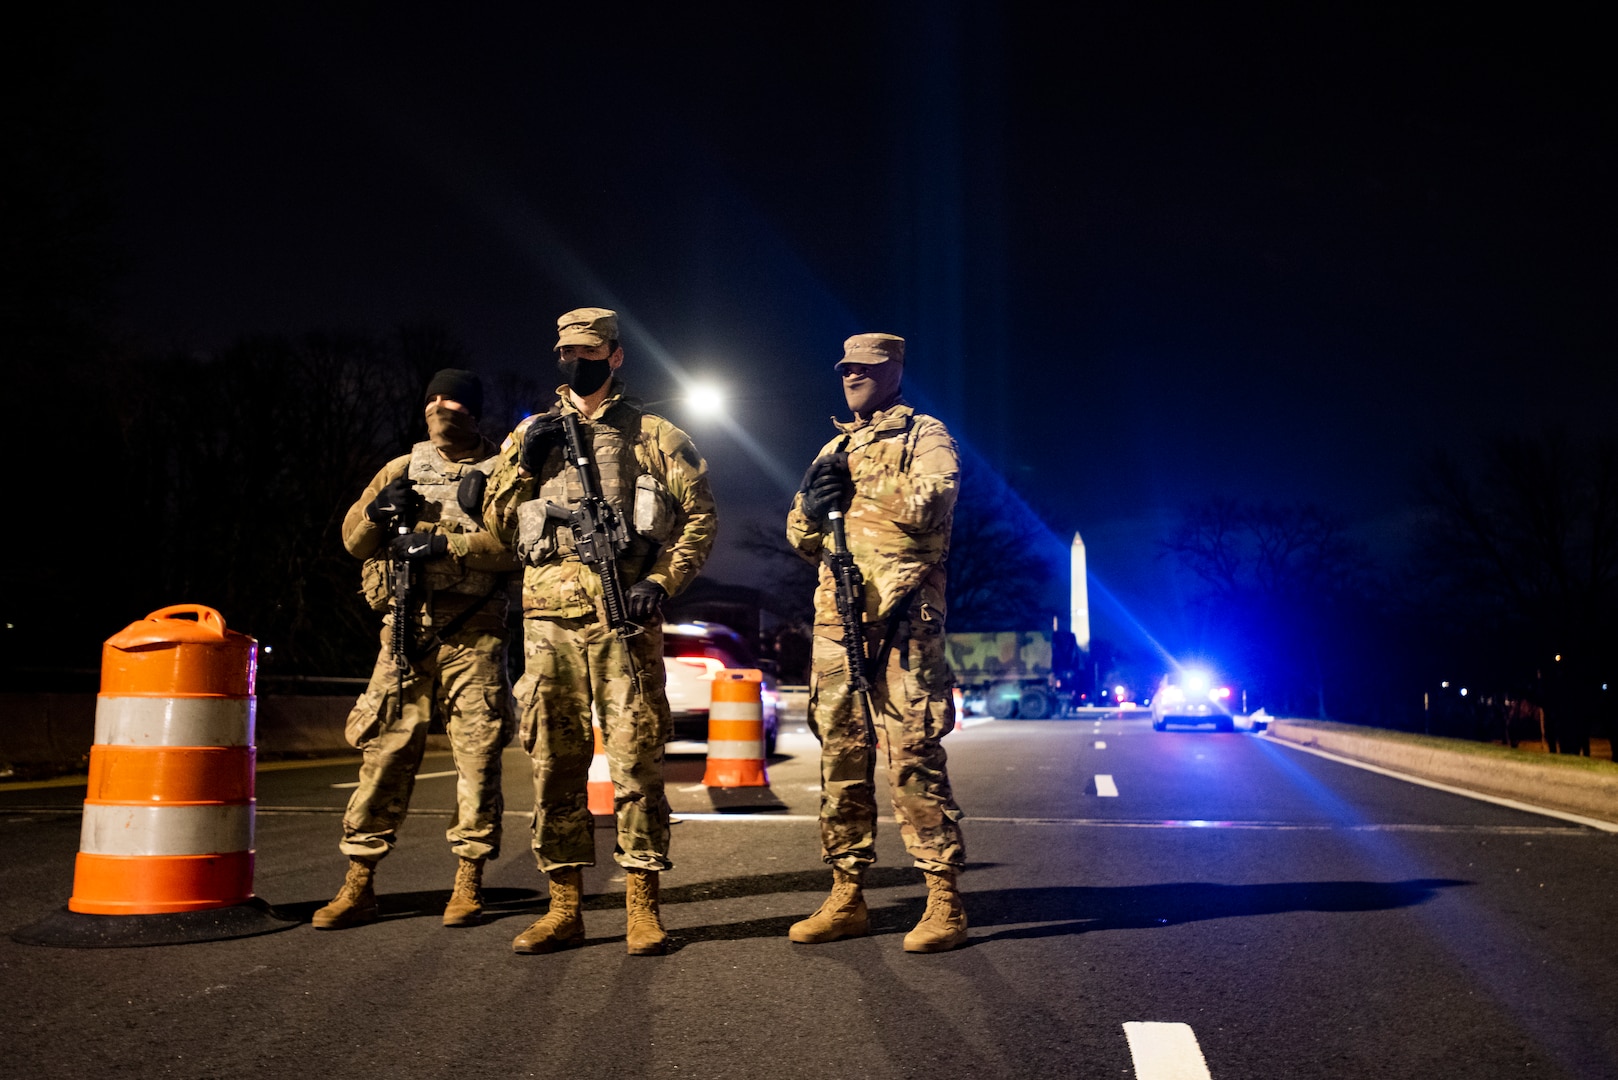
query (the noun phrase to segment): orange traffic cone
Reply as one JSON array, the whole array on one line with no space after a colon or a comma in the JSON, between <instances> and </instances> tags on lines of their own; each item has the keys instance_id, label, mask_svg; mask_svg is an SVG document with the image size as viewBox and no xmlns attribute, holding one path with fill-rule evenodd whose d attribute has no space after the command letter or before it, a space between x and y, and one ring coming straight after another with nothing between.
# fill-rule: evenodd
<instances>
[{"instance_id":1,"label":"orange traffic cone","mask_svg":"<svg viewBox=\"0 0 1618 1080\"><path fill-rule=\"evenodd\" d=\"M614 788L599 721L592 717L592 731L594 739L594 752L588 773L587 789L588 793L588 809L592 815L612 817L615 813L615 801Z\"/></svg>"},{"instance_id":2,"label":"orange traffic cone","mask_svg":"<svg viewBox=\"0 0 1618 1080\"><path fill-rule=\"evenodd\" d=\"M761 698L762 672L756 669L723 669L713 676L709 717L707 760L703 784L711 788L768 787L764 741L764 728Z\"/></svg>"},{"instance_id":3,"label":"orange traffic cone","mask_svg":"<svg viewBox=\"0 0 1618 1080\"><path fill-rule=\"evenodd\" d=\"M296 925L275 915L253 895L255 640L227 629L218 611L199 605L176 605L155 612L106 641L74 887L65 913L12 935L25 943L73 945L149 944L243 936ZM220 909L241 909L223 918Z\"/></svg>"}]
</instances>

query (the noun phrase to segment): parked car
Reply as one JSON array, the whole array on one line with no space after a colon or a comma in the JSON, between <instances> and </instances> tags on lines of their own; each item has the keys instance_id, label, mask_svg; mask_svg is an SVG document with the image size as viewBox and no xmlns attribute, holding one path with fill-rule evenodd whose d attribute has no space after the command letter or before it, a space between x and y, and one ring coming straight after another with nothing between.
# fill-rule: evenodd
<instances>
[{"instance_id":1,"label":"parked car","mask_svg":"<svg viewBox=\"0 0 1618 1080\"><path fill-rule=\"evenodd\" d=\"M1199 668L1188 668L1165 675L1151 701L1153 729L1163 732L1170 723L1183 724L1198 724L1213 723L1220 731L1235 731L1235 719L1232 713L1233 691L1229 686L1219 685L1210 672Z\"/></svg>"},{"instance_id":2,"label":"parked car","mask_svg":"<svg viewBox=\"0 0 1618 1080\"><path fill-rule=\"evenodd\" d=\"M722 624L694 621L664 625L664 661L667 678L665 688L673 719L673 737L675 741L707 742L710 699L714 674L725 669L759 669L765 674L760 688L766 756L774 756L779 730L777 682L773 672L762 667L741 635Z\"/></svg>"}]
</instances>

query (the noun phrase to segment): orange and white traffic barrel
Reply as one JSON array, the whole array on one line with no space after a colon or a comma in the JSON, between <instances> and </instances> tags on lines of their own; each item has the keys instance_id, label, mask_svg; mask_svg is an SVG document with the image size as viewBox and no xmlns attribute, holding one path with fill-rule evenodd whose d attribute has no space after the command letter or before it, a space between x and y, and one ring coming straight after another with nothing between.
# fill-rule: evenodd
<instances>
[{"instance_id":1,"label":"orange and white traffic barrel","mask_svg":"<svg viewBox=\"0 0 1618 1080\"><path fill-rule=\"evenodd\" d=\"M228 907L253 898L254 728L256 641L226 628L218 611L197 605L176 605L153 613L105 642L80 846L69 911L108 915L151 914Z\"/></svg>"},{"instance_id":2,"label":"orange and white traffic barrel","mask_svg":"<svg viewBox=\"0 0 1618 1080\"><path fill-rule=\"evenodd\" d=\"M615 816L615 793L599 721L592 717L592 729L594 749L587 780L588 808L592 815Z\"/></svg>"},{"instance_id":3,"label":"orange and white traffic barrel","mask_svg":"<svg viewBox=\"0 0 1618 1080\"><path fill-rule=\"evenodd\" d=\"M762 702L762 671L755 669L722 669L713 676L708 726L708 747L705 773L702 783L709 788L768 787Z\"/></svg>"},{"instance_id":4,"label":"orange and white traffic barrel","mask_svg":"<svg viewBox=\"0 0 1618 1080\"><path fill-rule=\"evenodd\" d=\"M228 939L272 932L299 925L253 895L256 640L228 629L219 611L200 605L176 605L156 611L106 641L73 891L66 908L10 935L18 943L70 947L125 947Z\"/></svg>"}]
</instances>

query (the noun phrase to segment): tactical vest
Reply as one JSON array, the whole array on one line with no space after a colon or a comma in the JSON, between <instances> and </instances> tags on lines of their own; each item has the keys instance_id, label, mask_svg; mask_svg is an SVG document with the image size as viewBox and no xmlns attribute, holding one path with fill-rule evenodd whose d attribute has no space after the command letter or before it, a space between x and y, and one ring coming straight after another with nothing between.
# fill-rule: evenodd
<instances>
[{"instance_id":1,"label":"tactical vest","mask_svg":"<svg viewBox=\"0 0 1618 1080\"><path fill-rule=\"evenodd\" d=\"M473 470L489 475L498 461L498 454L476 462L452 462L445 459L428 440L414 445L407 473L424 502L417 530L449 534L482 532L484 527L464 512L458 503L457 494L461 479ZM491 572L467 569L460 558L446 557L421 563L426 586L433 591L448 591L480 596L490 592L495 586L498 575Z\"/></svg>"},{"instance_id":2,"label":"tactical vest","mask_svg":"<svg viewBox=\"0 0 1618 1080\"><path fill-rule=\"evenodd\" d=\"M405 476L415 482L415 489L424 502L414 530L449 534L482 532L483 528L459 507L457 493L461 477L474 470L490 474L498 461L497 453L477 462L447 462L428 441L414 445ZM417 573L425 591L457 593L480 597L493 592L500 575L487 571L468 569L461 558L448 555L418 564ZM366 560L362 572L362 593L372 609L382 611L391 606L391 586L388 573L388 558L384 541L382 552Z\"/></svg>"},{"instance_id":3,"label":"tactical vest","mask_svg":"<svg viewBox=\"0 0 1618 1080\"><path fill-rule=\"evenodd\" d=\"M632 538L629 547L618 557L626 581L633 582L650 562L649 556L672 536L675 508L665 485L643 468L635 452L642 414L631 407L615 406L597 420L580 420L581 434L593 459L601 492L629 528ZM553 449L540 473L541 481L536 495L518 507L517 555L524 564L536 567L574 555L575 543L567 522L546 515L547 502L572 510L584 495L576 469L561 449Z\"/></svg>"}]
</instances>

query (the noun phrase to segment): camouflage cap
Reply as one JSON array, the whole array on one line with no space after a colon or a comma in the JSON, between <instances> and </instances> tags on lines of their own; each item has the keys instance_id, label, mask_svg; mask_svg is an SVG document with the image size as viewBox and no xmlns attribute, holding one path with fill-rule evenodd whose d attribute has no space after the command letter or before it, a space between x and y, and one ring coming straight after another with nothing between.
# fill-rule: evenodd
<instances>
[{"instance_id":1,"label":"camouflage cap","mask_svg":"<svg viewBox=\"0 0 1618 1080\"><path fill-rule=\"evenodd\" d=\"M619 340L619 332L616 312L608 309L587 307L572 310L558 318L558 340L554 348L558 349L568 345L596 346Z\"/></svg>"},{"instance_id":2,"label":"camouflage cap","mask_svg":"<svg viewBox=\"0 0 1618 1080\"><path fill-rule=\"evenodd\" d=\"M883 333L869 333L851 336L844 342L844 354L837 364L854 363L874 365L896 360L903 364L905 353L905 339L895 335Z\"/></svg>"}]
</instances>

